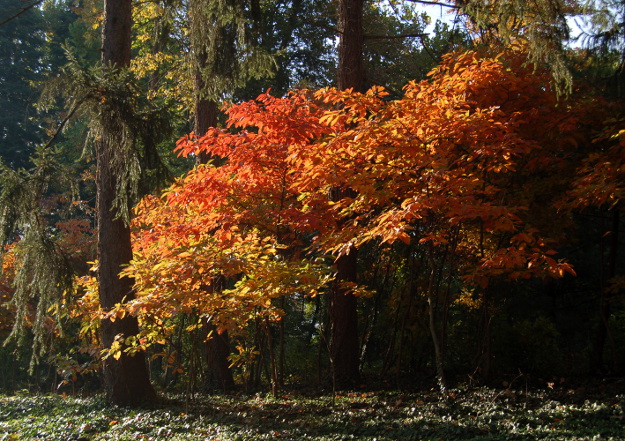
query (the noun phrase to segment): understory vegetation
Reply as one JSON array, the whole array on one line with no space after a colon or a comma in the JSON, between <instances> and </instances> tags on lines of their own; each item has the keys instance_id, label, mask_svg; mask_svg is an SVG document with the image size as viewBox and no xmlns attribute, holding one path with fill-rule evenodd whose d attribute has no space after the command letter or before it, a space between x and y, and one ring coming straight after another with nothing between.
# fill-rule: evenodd
<instances>
[{"instance_id":1,"label":"understory vegetation","mask_svg":"<svg viewBox=\"0 0 625 441\"><path fill-rule=\"evenodd\" d=\"M487 440L625 440L625 381L603 381L580 385L547 383L544 388L527 389L523 384L506 388L464 387L453 389L444 397L437 392L370 391L366 390L324 395L290 394L275 397L271 394L202 396L194 400L172 395L150 409L133 409L109 406L102 395L86 397L55 395L20 395L0 397L0 440L211 440L218 441L283 439L288 440Z\"/></svg>"}]
</instances>

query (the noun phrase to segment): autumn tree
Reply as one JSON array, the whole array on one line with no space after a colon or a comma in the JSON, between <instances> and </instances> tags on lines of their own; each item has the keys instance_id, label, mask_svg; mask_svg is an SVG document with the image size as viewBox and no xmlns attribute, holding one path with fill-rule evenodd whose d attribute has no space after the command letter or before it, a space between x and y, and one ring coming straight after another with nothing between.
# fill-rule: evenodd
<instances>
[{"instance_id":1,"label":"autumn tree","mask_svg":"<svg viewBox=\"0 0 625 441\"><path fill-rule=\"evenodd\" d=\"M619 310L618 306L623 295L623 276L620 263L623 257L620 241L623 225L622 213L623 195L623 163L624 145L622 125L623 119L622 102L604 102L604 108L595 111L594 127L600 127L598 133L580 154L575 170L575 177L572 181L568 192L559 205L563 209L578 216L579 227L594 233L588 240L587 248L596 250L597 259L596 274L591 291L596 295L598 305L589 366L591 372L598 373L609 371L610 367L606 361L605 350L609 341L614 345L612 334L613 322ZM583 219L588 215L593 216L593 227L586 227ZM579 266L588 265L588 262L580 261Z\"/></svg>"},{"instance_id":2,"label":"autumn tree","mask_svg":"<svg viewBox=\"0 0 625 441\"><path fill-rule=\"evenodd\" d=\"M447 56L443 65L433 73L432 82L409 83L401 100L385 101L386 93L379 87L364 93L337 90L303 91L279 99L265 93L254 100L228 108L230 130L210 129L203 138L185 137L178 143L182 154L196 154L199 150L226 159L224 166L200 166L168 191L164 201L151 201L141 212L141 229L135 261L129 270L136 278L140 295L130 308L146 315L189 308L220 318L224 328L248 319L245 307L270 312L273 298L308 289L316 295L324 286L308 264L316 256L344 256L367 244L377 248L406 242L419 258L416 293L429 304L429 329L435 351L435 364L441 388L445 390L444 330L446 325L436 304L441 296L460 298L454 286L464 286L463 296L490 311L490 286L535 276L561 277L572 270L569 263L556 259L546 237L558 237L537 214L539 203L560 181L539 183L546 169L561 170L563 153L585 139L575 125L584 117L575 101L559 107L556 90L549 87L547 72L536 73L520 52L511 51L492 58L472 52ZM225 275L237 280L235 287L199 297L192 293L199 287ZM353 296L372 295L363 286L339 280L339 274L332 285L348 289ZM347 182L352 196L330 201L326 195ZM515 193L509 189L523 183Z\"/></svg>"},{"instance_id":3,"label":"autumn tree","mask_svg":"<svg viewBox=\"0 0 625 441\"><path fill-rule=\"evenodd\" d=\"M593 78L595 93L599 93L608 100L606 104L610 109L596 125L601 128L580 164L567 207L578 213L583 213L587 210L596 210L603 226L595 242L599 247L602 265L599 269L598 293L599 301L597 328L594 339L590 367L592 372L604 372L608 370L605 360L606 342L611 341L614 348L613 332L610 323L618 313L618 304L623 292L621 265L623 254L621 242L623 224L622 207L622 174L623 136L622 125L624 112L623 105L625 97L625 37L622 24L625 11L621 2L588 1L584 4L582 10L586 15L580 21L582 29L581 44L588 49L587 59L592 60L585 74Z\"/></svg>"},{"instance_id":4,"label":"autumn tree","mask_svg":"<svg viewBox=\"0 0 625 441\"><path fill-rule=\"evenodd\" d=\"M240 336L249 320L269 332L269 324L279 318L279 309L272 300L299 292L311 296L317 295L326 282L327 274L322 263L316 263L314 258L297 257L302 251L296 240L317 223L297 216L298 198L288 187L292 179L288 171L286 145L277 140L285 136L292 145L306 145L312 136L321 131L315 111L294 103L307 103L306 94L296 94L280 100L265 94L256 101L234 106L227 111L230 125L242 129L258 126L264 127L259 135L246 130L236 133L212 127L205 136L198 139L193 135L182 139L178 146L184 154L197 154L199 149L210 155L224 158L225 163L217 168L214 164L199 165L167 192L165 200L146 199L135 222L139 228L135 243L135 258L128 270L137 281L138 298L128 307L147 323L152 323L151 331L145 334L148 341L171 338L165 322L175 314L185 312L211 318L218 333L228 331ZM279 382L275 353L271 358L271 382L275 392ZM239 345L239 354L235 354L235 360L243 360L245 345ZM233 286L220 286L224 280L235 282ZM269 341L269 353L273 350Z\"/></svg>"},{"instance_id":5,"label":"autumn tree","mask_svg":"<svg viewBox=\"0 0 625 441\"><path fill-rule=\"evenodd\" d=\"M354 385L359 380L360 348L358 329L358 319L356 299L346 287L357 282L358 264L358 249L354 245L349 252L337 257L337 285L330 301L329 308L330 332L330 353L333 379L339 387ZM385 81L385 78L375 78L365 71L365 41L400 41L411 38L425 37L418 18L409 14L403 19L420 30L416 33L398 34L395 29L387 34L383 33L377 25L372 25L373 33L367 36L364 31L366 2L359 0L344 0L339 2L338 13L338 50L337 89L363 92L367 84L374 84L378 81ZM343 198L352 198L356 197L350 182L336 185L330 192L330 197L333 202L338 202ZM350 223L347 217L339 222ZM370 54L375 54L369 47Z\"/></svg>"},{"instance_id":6,"label":"autumn tree","mask_svg":"<svg viewBox=\"0 0 625 441\"><path fill-rule=\"evenodd\" d=\"M327 157L308 160L327 170L320 179L336 180L345 179L358 196L336 204L335 210L352 215L352 222L324 240L336 243L330 250L340 253L376 238L384 242L403 240L410 243L418 241L417 251L423 255L422 271L426 271L420 288L428 301L430 330L436 354L436 362L441 388L445 389L442 332L434 303L445 283L455 280L462 274L480 290L487 292L489 286L501 277L525 277L545 268L558 277L570 268L550 258L543 239L536 235L537 220L520 216L529 200L506 197L500 203L488 202L497 194L507 194L509 182L516 180L515 169L540 174L540 167L557 165L546 157L539 160L541 150L537 146L549 145L566 150L575 146L576 140L564 135L573 129L578 116L565 110L565 116L538 119L546 125L540 131L522 119L517 123L510 115L538 117L520 110L533 108L532 102L543 101L547 110L556 108L556 92L543 90L546 78L532 75L530 70L522 69L523 57L515 54L505 61L483 59L472 54L451 59L437 71L432 85L414 83L406 87L406 97L376 113L382 102L371 97L328 96L331 103L342 103L329 121L339 121L343 118L363 118L362 122L327 144ZM552 131L549 124L565 124L557 131L563 136L556 142L550 139ZM421 207L425 210L410 216L396 215L410 207ZM408 141L397 146L397 158L393 153L394 130L398 131L397 139ZM505 91L520 87L517 100L511 100ZM367 151L362 140L371 139L375 151ZM473 145L463 133L475 135L479 145ZM373 216L388 226L380 229L369 215ZM415 190L415 205L404 198ZM504 75L506 63L510 63L512 75ZM412 174L406 170L415 170L414 181L403 181ZM388 125L384 122L386 111L392 111ZM368 174L368 170L379 170L379 178ZM484 113L486 108L499 109L496 114ZM369 225L372 229L366 234L359 225ZM363 146L368 153L358 154L357 146ZM470 152L484 156L480 161L472 157ZM410 120L403 123L400 115L410 115ZM430 172L441 175L430 181ZM369 205L379 197L381 205ZM371 132L367 131L367 121L371 121ZM513 159L525 166L513 165ZM484 293L483 304L489 304ZM499 153L504 162L498 163Z\"/></svg>"},{"instance_id":7,"label":"autumn tree","mask_svg":"<svg viewBox=\"0 0 625 441\"><path fill-rule=\"evenodd\" d=\"M251 79L270 75L272 66L271 59L259 46L260 6L256 1L247 3L215 1L209 2L191 1L189 5L190 36L191 50L193 55L194 97L194 133L198 136L203 136L209 128L217 125L220 101L243 86ZM227 330L217 328L210 317L206 320L207 338L206 347L208 364L207 377L207 387L227 390L232 388L234 384L228 361L230 350ZM199 163L206 163L213 158L199 152L197 159ZM219 289L215 280L210 289Z\"/></svg>"},{"instance_id":8,"label":"autumn tree","mask_svg":"<svg viewBox=\"0 0 625 441\"><path fill-rule=\"evenodd\" d=\"M593 77L591 91L583 92L589 95L602 94L612 100L623 101L623 62L625 53L622 22L623 12L622 4L602 1L575 3L556 1L539 1L530 4L506 1L491 3L472 1L455 2L472 17L482 35L490 35L495 40L522 42L527 46L533 62L547 61L557 86L568 93L576 93L573 88L573 77ZM604 281L616 278L620 251L618 236L622 221L619 212L619 204L612 205L587 203L595 193L598 182L582 190L581 181L577 180L571 184L585 194L568 206L578 213L583 209L598 209L603 222L607 225L594 242L584 245L588 247L598 246L607 264L599 270L603 276L595 284L600 285L597 332L593 344L592 371L604 371L603 350L609 334L608 320L611 314L611 294L606 292ZM587 158L583 153L577 158L584 163L576 174L588 177L587 162L598 160L594 148L589 148ZM615 147L607 141L608 137L604 131L594 142L593 147L601 144L609 156ZM602 175L601 186L615 187L614 172ZM578 54L566 47L572 41L586 49ZM597 127L614 127L610 117L610 121L596 121ZM621 104L615 104L615 113L621 114ZM600 160L595 163L598 169L606 165ZM571 28L571 17L575 17L576 27ZM618 138L618 132L612 129L613 140Z\"/></svg>"}]
</instances>

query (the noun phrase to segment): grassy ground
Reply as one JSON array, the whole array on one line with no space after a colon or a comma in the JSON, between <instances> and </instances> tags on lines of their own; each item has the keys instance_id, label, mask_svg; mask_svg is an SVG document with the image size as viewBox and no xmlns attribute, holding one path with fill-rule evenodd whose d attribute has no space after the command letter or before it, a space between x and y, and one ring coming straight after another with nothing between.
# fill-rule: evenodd
<instances>
[{"instance_id":1,"label":"grassy ground","mask_svg":"<svg viewBox=\"0 0 625 441\"><path fill-rule=\"evenodd\" d=\"M569 389L556 386L552 389L530 391L482 388L453 389L446 400L436 393L368 392L344 393L336 397L287 395L277 398L267 395L202 397L189 404L174 397L152 409L138 410L108 407L101 396L84 398L55 396L0 396L0 440L218 440L367 440L371 441L428 440L625 440L625 396L615 387Z\"/></svg>"}]
</instances>

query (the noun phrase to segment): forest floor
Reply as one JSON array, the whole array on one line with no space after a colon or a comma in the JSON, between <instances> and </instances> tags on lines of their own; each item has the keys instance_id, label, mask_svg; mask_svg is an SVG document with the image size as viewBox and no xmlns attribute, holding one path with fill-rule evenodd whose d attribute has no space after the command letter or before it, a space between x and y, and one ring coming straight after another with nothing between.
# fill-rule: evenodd
<instances>
[{"instance_id":1,"label":"forest floor","mask_svg":"<svg viewBox=\"0 0 625 441\"><path fill-rule=\"evenodd\" d=\"M256 440L366 440L370 441L479 440L625 440L625 389L623 381L567 389L564 385L550 384L543 389L453 388L445 399L433 390L421 392L358 391L338 394L334 397L326 395L287 394L277 397L267 394L196 397L191 403L181 397L171 397L150 409L137 410L108 406L101 395L86 397L51 395L28 395L0 396L0 440L78 440L202 440L213 441Z\"/></svg>"}]
</instances>

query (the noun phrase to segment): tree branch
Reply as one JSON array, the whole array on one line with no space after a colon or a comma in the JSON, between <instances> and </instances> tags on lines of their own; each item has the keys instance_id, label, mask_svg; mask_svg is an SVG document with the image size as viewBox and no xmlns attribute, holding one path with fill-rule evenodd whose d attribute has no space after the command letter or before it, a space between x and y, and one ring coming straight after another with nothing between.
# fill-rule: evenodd
<instances>
[{"instance_id":1,"label":"tree branch","mask_svg":"<svg viewBox=\"0 0 625 441\"><path fill-rule=\"evenodd\" d=\"M86 101L86 97L84 97L74 104L67 115L63 119L59 124L51 136L48 141L43 147L44 151L51 147L54 142L63 130L66 125L80 108L85 101Z\"/></svg>"},{"instance_id":2,"label":"tree branch","mask_svg":"<svg viewBox=\"0 0 625 441\"><path fill-rule=\"evenodd\" d=\"M303 22L308 24L312 26L331 31L337 35L341 33L338 28L337 28L333 26L329 26L325 24L318 21L314 21L305 19L303 19Z\"/></svg>"},{"instance_id":3,"label":"tree branch","mask_svg":"<svg viewBox=\"0 0 625 441\"><path fill-rule=\"evenodd\" d=\"M421 38L426 37L429 35L425 33L416 33L414 34L409 34L387 35L364 35L364 39L368 40L375 39L389 39L412 38Z\"/></svg>"},{"instance_id":4,"label":"tree branch","mask_svg":"<svg viewBox=\"0 0 625 441\"><path fill-rule=\"evenodd\" d=\"M36 0L35 2L29 5L17 10L17 12L0 22L0 26L1 26L18 17L34 7L43 2L43 0Z\"/></svg>"},{"instance_id":5,"label":"tree branch","mask_svg":"<svg viewBox=\"0 0 625 441\"><path fill-rule=\"evenodd\" d=\"M458 5L447 3L440 2L433 0L406 0L410 2L423 4L430 5L441 6L453 9L458 9L462 8Z\"/></svg>"}]
</instances>

